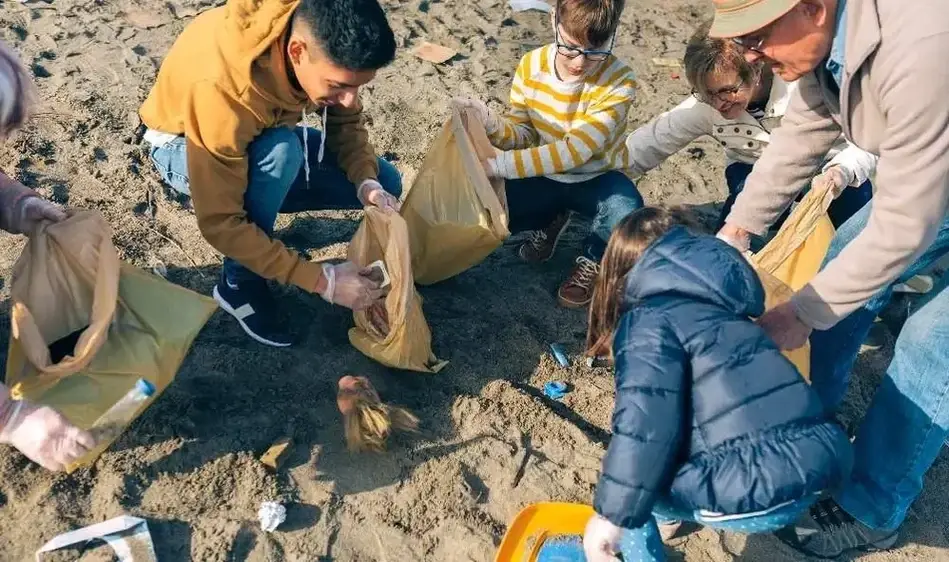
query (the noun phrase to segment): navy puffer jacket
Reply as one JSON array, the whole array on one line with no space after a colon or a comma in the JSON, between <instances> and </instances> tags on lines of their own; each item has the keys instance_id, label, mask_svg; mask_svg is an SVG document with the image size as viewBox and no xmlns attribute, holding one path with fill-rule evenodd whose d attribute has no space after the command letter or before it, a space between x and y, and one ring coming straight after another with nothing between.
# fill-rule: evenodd
<instances>
[{"instance_id":1,"label":"navy puffer jacket","mask_svg":"<svg viewBox=\"0 0 949 562\"><path fill-rule=\"evenodd\" d=\"M614 339L616 392L611 439L596 492L595 510L618 526L630 528L645 524L658 497L684 508L731 514L753 513L836 486L849 474L852 461L851 445L843 430L825 417L819 398L770 339L750 318L763 314L764 290L755 272L738 252L715 237L694 235L678 227L652 244L627 276L623 310Z\"/></svg>"}]
</instances>

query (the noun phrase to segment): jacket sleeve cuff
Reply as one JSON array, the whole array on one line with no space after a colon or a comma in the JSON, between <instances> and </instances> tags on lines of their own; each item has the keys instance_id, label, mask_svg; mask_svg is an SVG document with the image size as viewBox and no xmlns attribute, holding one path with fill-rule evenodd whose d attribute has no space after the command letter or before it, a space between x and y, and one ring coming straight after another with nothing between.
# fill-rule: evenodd
<instances>
[{"instance_id":1,"label":"jacket sleeve cuff","mask_svg":"<svg viewBox=\"0 0 949 562\"><path fill-rule=\"evenodd\" d=\"M811 284L807 284L791 297L790 302L799 320L810 328L818 330L828 330L843 318L832 309L829 304L824 301L817 291Z\"/></svg>"},{"instance_id":2,"label":"jacket sleeve cuff","mask_svg":"<svg viewBox=\"0 0 949 562\"><path fill-rule=\"evenodd\" d=\"M518 179L516 168L514 161L514 151L504 151L497 154L497 155L492 161L492 165L497 176L506 179Z\"/></svg>"},{"instance_id":3,"label":"jacket sleeve cuff","mask_svg":"<svg viewBox=\"0 0 949 562\"><path fill-rule=\"evenodd\" d=\"M306 261L300 257L300 262L297 268L293 272L290 277L291 283L310 293L315 293L318 285L318 281L322 274L322 265L319 263Z\"/></svg>"},{"instance_id":4,"label":"jacket sleeve cuff","mask_svg":"<svg viewBox=\"0 0 949 562\"><path fill-rule=\"evenodd\" d=\"M838 153L822 167L822 173L834 166L839 166L847 177L848 186L857 187L861 185L868 180L876 168L878 157L862 150L850 144L848 147Z\"/></svg>"}]
</instances>

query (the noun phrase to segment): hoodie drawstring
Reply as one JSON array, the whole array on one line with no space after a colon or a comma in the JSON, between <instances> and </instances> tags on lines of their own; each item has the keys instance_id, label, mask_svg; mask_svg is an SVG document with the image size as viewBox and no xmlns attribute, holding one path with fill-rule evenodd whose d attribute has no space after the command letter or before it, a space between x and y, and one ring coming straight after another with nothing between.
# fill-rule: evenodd
<instances>
[{"instance_id":1,"label":"hoodie drawstring","mask_svg":"<svg viewBox=\"0 0 949 562\"><path fill-rule=\"evenodd\" d=\"M309 161L308 138L308 131L310 127L309 117L305 108L302 112L303 130L304 166L306 185L308 190L310 186L310 170ZM324 105L321 121L321 125L322 131L320 144L318 152L318 165L321 165L325 151L326 135L327 137L326 127L328 112L328 108Z\"/></svg>"}]
</instances>

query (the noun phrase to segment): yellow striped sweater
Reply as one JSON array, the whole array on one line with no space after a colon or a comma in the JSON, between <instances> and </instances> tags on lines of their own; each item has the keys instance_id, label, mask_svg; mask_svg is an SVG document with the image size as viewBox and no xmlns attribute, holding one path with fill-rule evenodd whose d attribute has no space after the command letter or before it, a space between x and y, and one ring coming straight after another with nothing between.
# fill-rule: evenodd
<instances>
[{"instance_id":1,"label":"yellow striped sweater","mask_svg":"<svg viewBox=\"0 0 949 562\"><path fill-rule=\"evenodd\" d=\"M501 121L501 126L490 134L492 143L502 151L496 159L496 166L501 175L509 179L544 176L567 183L581 182L608 171L625 167L622 156L627 128L627 114L634 96L636 85L632 69L612 55L593 74L574 82L563 82L556 75L554 64L556 46L552 44L533 51L523 57L516 72L510 95L511 111Z\"/></svg>"}]
</instances>

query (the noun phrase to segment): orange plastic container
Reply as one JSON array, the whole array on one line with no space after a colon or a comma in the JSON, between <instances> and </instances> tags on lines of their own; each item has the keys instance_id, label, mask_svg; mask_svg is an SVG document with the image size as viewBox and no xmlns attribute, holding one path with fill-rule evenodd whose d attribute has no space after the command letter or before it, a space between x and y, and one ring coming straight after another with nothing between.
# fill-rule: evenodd
<instances>
[{"instance_id":1,"label":"orange plastic container","mask_svg":"<svg viewBox=\"0 0 949 562\"><path fill-rule=\"evenodd\" d=\"M587 522L595 513L592 507L587 505L558 502L542 502L524 508L514 519L504 536L494 562L535 562L546 539L566 535L582 535Z\"/></svg>"}]
</instances>

